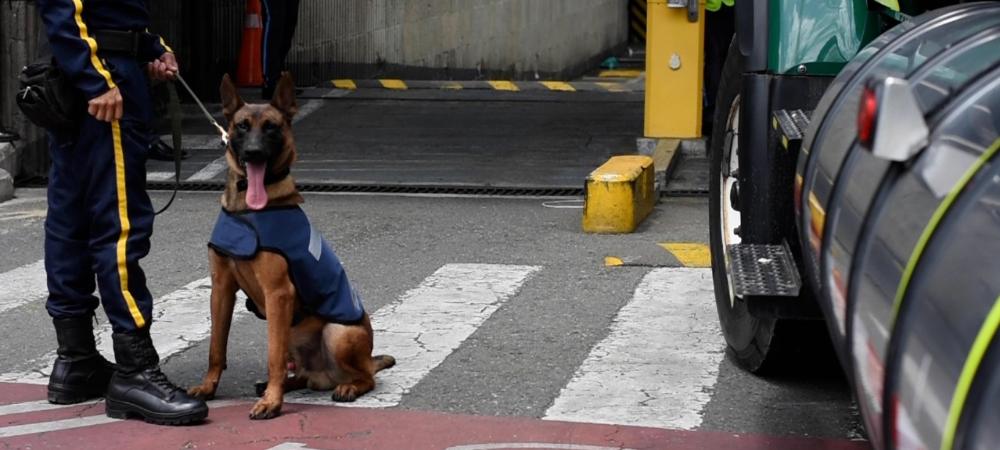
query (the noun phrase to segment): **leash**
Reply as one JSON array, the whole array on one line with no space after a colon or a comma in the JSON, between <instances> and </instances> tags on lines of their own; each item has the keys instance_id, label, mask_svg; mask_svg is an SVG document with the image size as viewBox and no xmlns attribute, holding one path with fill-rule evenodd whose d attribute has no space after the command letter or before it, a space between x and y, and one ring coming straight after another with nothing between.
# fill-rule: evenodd
<instances>
[{"instance_id":1,"label":"leash","mask_svg":"<svg viewBox=\"0 0 1000 450\"><path fill-rule=\"evenodd\" d=\"M175 180L173 192L167 204L153 215L159 215L166 211L175 200L180 187L181 162L182 146L182 130L180 102L175 85L172 83L166 83L169 98L168 105L168 109L170 117L174 157L175 173Z\"/></svg>"},{"instance_id":2,"label":"leash","mask_svg":"<svg viewBox=\"0 0 1000 450\"><path fill-rule=\"evenodd\" d=\"M180 102L175 83L171 82L166 84L169 96L168 109L170 117L175 167L175 178L174 189L170 199L164 207L154 214L159 215L167 210L173 203L180 188L181 182L180 178L181 170L182 138L182 120ZM211 115L199 98L179 73L175 73L175 80L181 84L192 97L210 123L219 131L223 145L228 145L228 134Z\"/></svg>"}]
</instances>

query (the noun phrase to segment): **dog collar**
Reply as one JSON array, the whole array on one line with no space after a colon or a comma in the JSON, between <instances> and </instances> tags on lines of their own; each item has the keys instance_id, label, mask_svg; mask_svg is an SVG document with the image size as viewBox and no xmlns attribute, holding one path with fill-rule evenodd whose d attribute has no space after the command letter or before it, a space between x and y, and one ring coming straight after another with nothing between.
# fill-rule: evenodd
<instances>
[{"instance_id":1,"label":"dog collar","mask_svg":"<svg viewBox=\"0 0 1000 450\"><path fill-rule=\"evenodd\" d=\"M286 169L286 170L275 174L269 173L265 174L264 185L267 186L280 182L287 178L290 174L290 170ZM237 181L236 187L239 192L245 192L248 188L248 181L244 178Z\"/></svg>"}]
</instances>

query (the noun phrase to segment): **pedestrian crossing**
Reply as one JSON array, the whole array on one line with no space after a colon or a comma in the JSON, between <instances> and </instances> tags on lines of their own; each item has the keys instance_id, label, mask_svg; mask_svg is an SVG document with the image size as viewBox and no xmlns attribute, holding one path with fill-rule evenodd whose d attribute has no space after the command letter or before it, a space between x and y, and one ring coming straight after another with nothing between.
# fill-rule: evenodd
<instances>
[{"instance_id":1,"label":"pedestrian crossing","mask_svg":"<svg viewBox=\"0 0 1000 450\"><path fill-rule=\"evenodd\" d=\"M725 347L715 316L711 272L703 268L653 268L641 279L633 295L610 324L607 336L594 346L571 380L557 393L543 418L553 420L648 426L675 429L696 429L701 422L701 411L711 395ZM375 353L394 355L398 365L377 375L377 388L347 407L394 408L500 309L547 267L535 265L449 263L443 265L394 301L370 312L375 336ZM162 360L167 360L209 339L210 278L203 276L155 300L152 335ZM0 275L0 308L7 310L33 302L37 303L37 314L44 314L44 265L39 261ZM45 384L55 353L51 351L26 362L4 366L3 371L15 365L18 369L0 375L0 382ZM330 405L329 393L304 391L287 394L288 403ZM0 406L0 415L40 411L57 407L38 401ZM112 358L110 326L103 324L95 330L98 349L107 357ZM238 305L235 320L257 320ZM0 436L26 430L7 430L0 421ZM231 349L241 344L231 341Z\"/></svg>"}]
</instances>

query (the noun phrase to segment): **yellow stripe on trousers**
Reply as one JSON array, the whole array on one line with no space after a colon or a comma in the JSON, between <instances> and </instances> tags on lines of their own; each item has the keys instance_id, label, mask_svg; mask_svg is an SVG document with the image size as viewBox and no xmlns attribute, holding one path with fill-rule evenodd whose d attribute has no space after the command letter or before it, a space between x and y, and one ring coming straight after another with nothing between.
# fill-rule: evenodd
<instances>
[{"instance_id":1,"label":"yellow stripe on trousers","mask_svg":"<svg viewBox=\"0 0 1000 450\"><path fill-rule=\"evenodd\" d=\"M111 123L112 136L114 147L117 197L118 203L118 211L120 223L120 234L116 245L117 261L117 267L122 295L135 322L137 328L145 328L145 320L138 308L128 286L127 249L127 242L131 226L128 214L128 206L126 186L126 173L124 153L122 144L120 122L116 120Z\"/></svg>"},{"instance_id":2,"label":"yellow stripe on trousers","mask_svg":"<svg viewBox=\"0 0 1000 450\"><path fill-rule=\"evenodd\" d=\"M117 87L111 76L110 72L106 69L98 56L98 50L96 40L89 36L87 26L82 19L83 5L82 0L74 0L75 12L74 18L79 30L80 38L90 47L90 59L91 63L97 72L104 77L107 82L110 90Z\"/></svg>"}]
</instances>

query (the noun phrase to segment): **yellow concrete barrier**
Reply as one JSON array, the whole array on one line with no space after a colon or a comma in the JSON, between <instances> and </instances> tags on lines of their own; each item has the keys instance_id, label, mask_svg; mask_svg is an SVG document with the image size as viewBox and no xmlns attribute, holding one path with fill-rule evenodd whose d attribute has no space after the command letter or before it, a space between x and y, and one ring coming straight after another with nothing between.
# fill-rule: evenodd
<instances>
[{"instance_id":1,"label":"yellow concrete barrier","mask_svg":"<svg viewBox=\"0 0 1000 450\"><path fill-rule=\"evenodd\" d=\"M647 156L629 155L614 157L594 171L588 177L586 183L586 195L582 223L584 231L590 233L629 233L634 231L645 217L651 212L657 200L654 184L655 175L653 159Z\"/></svg>"}]
</instances>

